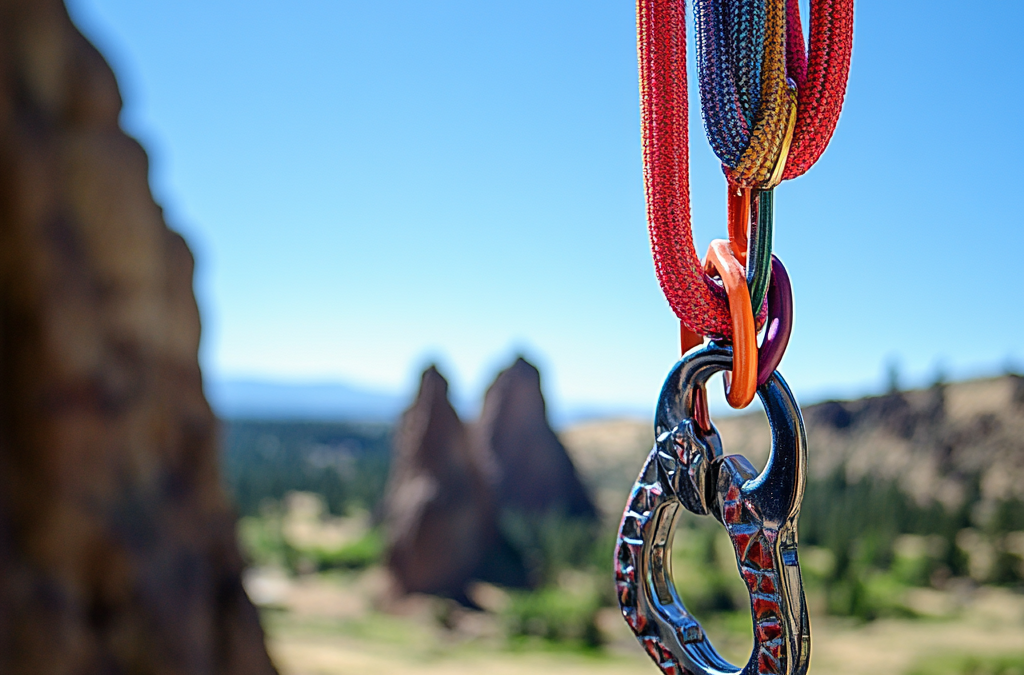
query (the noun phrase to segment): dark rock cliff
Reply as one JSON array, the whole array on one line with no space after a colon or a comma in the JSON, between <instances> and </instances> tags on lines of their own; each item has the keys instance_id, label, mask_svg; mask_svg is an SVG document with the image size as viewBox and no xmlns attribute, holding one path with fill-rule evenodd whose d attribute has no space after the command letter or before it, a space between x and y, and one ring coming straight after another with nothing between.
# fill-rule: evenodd
<instances>
[{"instance_id":1,"label":"dark rock cliff","mask_svg":"<svg viewBox=\"0 0 1024 675\"><path fill-rule=\"evenodd\" d=\"M192 675L273 673L255 610L242 589L233 514L219 483L215 419L204 397L197 355L200 325L192 287L193 260L182 238L168 229L149 191L147 158L141 147L118 128L121 101L114 75L101 56L74 27L59 0L0 0L0 477L0 672L33 674L129 672Z\"/></svg>"}]
</instances>

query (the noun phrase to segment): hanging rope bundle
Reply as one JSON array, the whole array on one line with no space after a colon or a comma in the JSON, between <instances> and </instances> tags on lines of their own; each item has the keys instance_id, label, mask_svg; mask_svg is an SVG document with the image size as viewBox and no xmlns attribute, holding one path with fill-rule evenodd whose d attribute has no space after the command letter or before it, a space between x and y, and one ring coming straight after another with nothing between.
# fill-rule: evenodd
<instances>
[{"instance_id":1,"label":"hanging rope bundle","mask_svg":"<svg viewBox=\"0 0 1024 675\"><path fill-rule=\"evenodd\" d=\"M695 0L696 52L703 121L709 142L722 163L727 182L729 239L712 241L703 263L694 250L690 223L685 0L637 0L644 165L649 226L658 278L670 304L680 320L682 355L663 385L655 414L654 445L627 500L620 523L614 558L616 590L622 616L664 675L806 675L810 664L811 633L798 556L798 520L806 482L807 446L799 405L777 369L788 344L793 322L793 295L786 268L772 252L774 187L807 171L822 154L835 128L845 93L852 45L853 0L810 0L810 48L805 50L798 0ZM726 529L750 598L754 644L746 665L731 665L717 652L696 617L688 611L677 591L670 562L677 517L682 510L717 519ZM721 371L729 405L742 409L759 395L771 426L772 447L760 473L743 455L728 455L710 418L706 389L709 378Z\"/></svg>"},{"instance_id":2,"label":"hanging rope bundle","mask_svg":"<svg viewBox=\"0 0 1024 675\"><path fill-rule=\"evenodd\" d=\"M703 117L709 141L727 169L730 183L738 186L767 188L780 157L784 141L796 104L794 86L788 81L786 69L787 22L785 0L736 0L730 3L719 0L697 0L695 4L697 58Z\"/></svg>"},{"instance_id":3,"label":"hanging rope bundle","mask_svg":"<svg viewBox=\"0 0 1024 675\"><path fill-rule=\"evenodd\" d=\"M729 240L712 240L703 264L694 252L689 198L685 0L638 0L638 19L644 170L649 224L658 278L670 304L680 320L683 355L664 382L655 416L654 445L627 500L620 523L614 558L616 589L622 616L664 675L805 675L809 669L811 634L798 557L798 520L806 481L807 447L800 407L777 369L788 344L793 322L792 290L784 264L772 254L774 188L783 180L801 175L821 156L835 128L845 92L851 52L853 0L811 0L810 50L805 50L797 0L694 0L698 75L705 131L727 177ZM697 619L686 608L673 582L670 555L678 515L683 510L716 518L726 529L750 600L755 645L745 666L731 665L717 652ZM742 409L759 395L773 432L770 453L760 473L742 455L727 455L709 414L706 386L711 375L722 372L729 405Z\"/></svg>"},{"instance_id":4,"label":"hanging rope bundle","mask_svg":"<svg viewBox=\"0 0 1024 675\"><path fill-rule=\"evenodd\" d=\"M745 245L736 241L747 220L747 209L767 215L762 225L770 228L771 193L744 194L742 190L768 191L781 180L803 175L822 154L836 126L845 93L852 46L853 0L811 0L809 49L805 49L798 0L696 0L696 46L703 116L710 144L722 162L730 185L730 223L737 257L745 256ZM694 333L729 340L734 334L724 287L707 275L693 247L689 191L685 0L638 0L638 27L644 166L648 218L656 269L665 297L685 328ZM755 294L753 306L764 314Z\"/></svg>"}]
</instances>

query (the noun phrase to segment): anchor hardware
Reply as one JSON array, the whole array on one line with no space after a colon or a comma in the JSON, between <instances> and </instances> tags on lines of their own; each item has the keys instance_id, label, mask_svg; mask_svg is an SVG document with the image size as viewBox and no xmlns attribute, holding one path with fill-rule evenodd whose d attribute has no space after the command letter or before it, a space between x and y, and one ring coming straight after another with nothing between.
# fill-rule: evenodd
<instances>
[{"instance_id":1,"label":"anchor hardware","mask_svg":"<svg viewBox=\"0 0 1024 675\"><path fill-rule=\"evenodd\" d=\"M615 551L615 579L624 617L658 667L670 675L805 675L810 661L810 629L797 555L797 523L805 482L807 452L803 423L797 403L777 369L788 345L793 323L793 297L788 273L773 252L775 187L806 172L823 153L836 127L845 94L852 49L854 0L810 0L806 47L798 0L693 0L696 58L702 117L710 146L721 161L727 184L728 240L713 240L705 260L699 260L694 246L690 206L686 0L637 0L642 140L647 217L656 273L665 297L680 322L680 344L684 353L663 386L656 419L656 441L626 504ZM671 574L672 542L680 506L698 515L711 515L723 524L735 549L739 570L748 588L755 631L752 654L743 668L723 660L678 596ZM724 456L721 441L710 419L705 383L722 370L729 406L744 409L758 394L772 428L772 449L765 468L759 474L743 456Z\"/></svg>"},{"instance_id":2,"label":"anchor hardware","mask_svg":"<svg viewBox=\"0 0 1024 675\"><path fill-rule=\"evenodd\" d=\"M797 524L805 483L807 453L804 428L799 408L783 377L775 372L757 389L771 425L772 448L764 469L759 475L746 458L737 455L725 456L717 430L703 431L694 418L693 407L711 375L732 367L732 349L714 343L681 359L669 375L661 391L656 420L656 442L635 484L622 517L615 554L617 596L625 619L654 661L666 674L721 675L803 675L809 666L810 631L797 554ZM671 549L680 506L698 515L712 515L725 526L736 552L738 565L749 592L754 624L754 645L748 664L737 668L718 655L697 619L688 612L676 591L671 572Z\"/></svg>"}]
</instances>

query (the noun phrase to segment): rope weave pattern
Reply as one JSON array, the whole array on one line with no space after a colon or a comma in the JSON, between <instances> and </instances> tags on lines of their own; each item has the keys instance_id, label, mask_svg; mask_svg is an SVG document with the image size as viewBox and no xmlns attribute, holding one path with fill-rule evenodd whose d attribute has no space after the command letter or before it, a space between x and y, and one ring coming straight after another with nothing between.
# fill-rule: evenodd
<instances>
[{"instance_id":1,"label":"rope weave pattern","mask_svg":"<svg viewBox=\"0 0 1024 675\"><path fill-rule=\"evenodd\" d=\"M709 0L695 6L695 40L702 116L709 141L714 151L725 164L735 167L750 142L750 133L760 102L761 69L764 47L764 0L741 0L730 7L725 0Z\"/></svg>"},{"instance_id":2,"label":"rope weave pattern","mask_svg":"<svg viewBox=\"0 0 1024 675\"><path fill-rule=\"evenodd\" d=\"M703 118L709 141L726 168L730 182L738 186L767 188L781 149L794 102L786 71L786 0L697 0L695 4L696 48Z\"/></svg>"},{"instance_id":3,"label":"rope weave pattern","mask_svg":"<svg viewBox=\"0 0 1024 675\"><path fill-rule=\"evenodd\" d=\"M767 189L773 182L802 175L821 156L835 128L844 97L852 45L853 0L812 0L809 54L804 47L798 0L695 0L696 46L703 117L710 144L723 163L730 185ZM689 198L685 0L637 0L644 172L649 227L658 278L672 309L687 328L697 334L730 339L732 332L724 291L704 274L693 246ZM788 158L781 176L771 176L779 159L795 105L796 119Z\"/></svg>"},{"instance_id":4,"label":"rope weave pattern","mask_svg":"<svg viewBox=\"0 0 1024 675\"><path fill-rule=\"evenodd\" d=\"M737 164L727 173L730 183L744 187L771 187L769 180L778 159L795 100L786 78L786 45L785 34L786 20L784 0L769 0L765 5L765 32L761 86L761 104L758 110L749 145Z\"/></svg>"},{"instance_id":5,"label":"rope weave pattern","mask_svg":"<svg viewBox=\"0 0 1024 675\"><path fill-rule=\"evenodd\" d=\"M693 246L689 193L685 8L684 0L638 0L638 42L641 94L642 139L648 220L655 265L660 284L673 310L688 329L701 335L731 336L731 322L724 291L707 279Z\"/></svg>"},{"instance_id":6,"label":"rope weave pattern","mask_svg":"<svg viewBox=\"0 0 1024 675\"><path fill-rule=\"evenodd\" d=\"M789 0L787 15L791 40L786 44L795 54L786 61L793 64L790 77L796 82L800 94L793 141L783 178L787 180L803 175L818 159L828 144L836 127L845 96L852 52L853 32L853 0L811 0L809 48L805 55L797 0ZM806 64L801 70L801 61Z\"/></svg>"}]
</instances>

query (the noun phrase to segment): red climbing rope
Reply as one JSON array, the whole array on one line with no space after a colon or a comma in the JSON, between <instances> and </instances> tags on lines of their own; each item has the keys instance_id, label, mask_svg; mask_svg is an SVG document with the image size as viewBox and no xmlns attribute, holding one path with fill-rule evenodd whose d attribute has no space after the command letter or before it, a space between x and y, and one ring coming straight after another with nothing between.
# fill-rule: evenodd
<instances>
[{"instance_id":1,"label":"red climbing rope","mask_svg":"<svg viewBox=\"0 0 1024 675\"><path fill-rule=\"evenodd\" d=\"M792 179L805 173L819 158L829 143L837 123L844 99L851 60L853 36L853 0L811 0L809 48L805 54L798 0L788 0L787 13L787 72L797 85L798 95L797 121L783 179Z\"/></svg>"},{"instance_id":2,"label":"red climbing rope","mask_svg":"<svg viewBox=\"0 0 1024 675\"><path fill-rule=\"evenodd\" d=\"M638 0L638 40L641 89L643 154L648 218L656 271L667 300L684 327L697 334L730 339L733 333L724 289L705 274L693 246L689 191L685 0ZM765 20L772 19L767 38L785 34L785 75L796 84L796 115L791 137L780 132L790 116L773 114L771 140L756 148L758 157L774 157L782 176L774 175L774 181L801 176L822 154L836 126L845 93L852 45L853 0L811 0L809 51L805 51L797 0L766 0ZM765 61L761 70L763 93L760 105L783 106L784 89L778 86L779 51L771 45L746 53L762 53ZM764 183L773 171L762 159L751 165L755 169L727 170L739 183ZM781 3L785 3L785 31L777 25ZM747 141L754 153L756 133ZM722 130L709 128L709 135Z\"/></svg>"},{"instance_id":3,"label":"red climbing rope","mask_svg":"<svg viewBox=\"0 0 1024 675\"><path fill-rule=\"evenodd\" d=\"M672 309L688 329L701 335L731 336L730 318L724 291L707 277L694 249L690 214L688 148L688 107L686 57L685 4L680 0L638 0L638 42L641 92L643 155L648 219L655 265L661 286Z\"/></svg>"}]
</instances>

